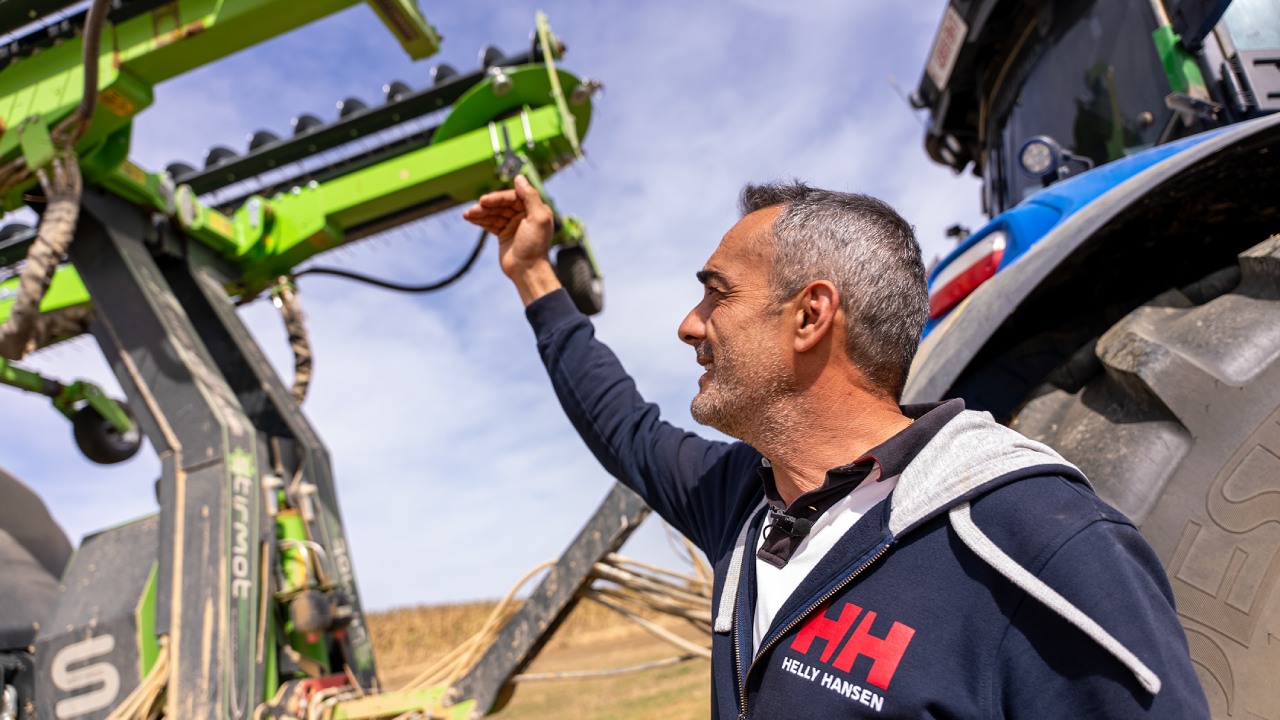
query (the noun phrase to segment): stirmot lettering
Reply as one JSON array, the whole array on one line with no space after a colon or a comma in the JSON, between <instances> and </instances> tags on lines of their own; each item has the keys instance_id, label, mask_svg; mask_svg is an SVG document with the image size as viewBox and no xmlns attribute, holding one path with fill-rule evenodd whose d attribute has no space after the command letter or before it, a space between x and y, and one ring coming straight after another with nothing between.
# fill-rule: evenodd
<instances>
[{"instance_id":1,"label":"stirmot lettering","mask_svg":"<svg viewBox=\"0 0 1280 720\"><path fill-rule=\"evenodd\" d=\"M856 659L860 656L869 657L873 663L864 681L886 691L915 632L913 628L895 621L882 639L871 634L871 628L877 616L876 612L869 610L864 614L862 608L846 601L835 620L827 616L829 607L825 605L816 612L799 631L790 645L791 649L808 656L816 640L821 640L823 645L818 659L847 674L851 672ZM833 677L831 682L842 692L846 683ZM857 694L861 697L864 689L857 688ZM854 629L854 624L860 615L862 619ZM837 655L836 650L843 641L844 645ZM824 681L824 688L832 685ZM807 670L813 669L798 663Z\"/></svg>"}]
</instances>

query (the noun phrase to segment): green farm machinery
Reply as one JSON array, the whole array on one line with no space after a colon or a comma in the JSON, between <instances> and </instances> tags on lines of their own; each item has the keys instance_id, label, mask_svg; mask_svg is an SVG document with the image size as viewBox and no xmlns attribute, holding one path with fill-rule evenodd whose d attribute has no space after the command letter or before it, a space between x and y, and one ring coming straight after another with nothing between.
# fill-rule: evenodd
<instances>
[{"instance_id":1,"label":"green farm machinery","mask_svg":"<svg viewBox=\"0 0 1280 720\"><path fill-rule=\"evenodd\" d=\"M539 14L530 47L517 55L487 52L479 69L461 72L440 64L423 90L391 82L382 105L343 101L336 121L298 115L289 134L254 133L245 152L215 146L200 168L177 163L156 171L129 161L132 120L152 103L154 85L354 4L354 0L13 0L0 4L0 59L0 199L6 212L29 206L39 217L38 227L6 226L0 233L0 382L46 396L71 420L78 445L90 459L107 464L131 457L146 437L159 456L158 514L89 536L61 570L71 548L23 553L20 532L0 527L8 580L22 601L0 607L0 666L5 678L0 717L112 718L473 717L500 707L510 693L509 677L524 668L573 603L596 561L618 546L646 511L635 495L616 489L475 667L449 686L384 692L378 678L325 448L298 406L309 373L305 331L298 325L291 278L299 264L326 251L469 201L524 174L541 189L541 181L579 157L597 85L557 67L564 48ZM25 353L86 333L93 335L124 390L127 402L116 402L90 383L59 383L22 366ZM284 311L299 370L292 389L284 385L238 318L235 306L270 292ZM593 313L601 307L600 278L580 221L557 213L557 269L580 308ZM435 54L440 40L413 0L367 0L414 60ZM9 510L24 502L20 485L0 472ZM426 130L409 122L448 111L441 123Z\"/></svg>"}]
</instances>

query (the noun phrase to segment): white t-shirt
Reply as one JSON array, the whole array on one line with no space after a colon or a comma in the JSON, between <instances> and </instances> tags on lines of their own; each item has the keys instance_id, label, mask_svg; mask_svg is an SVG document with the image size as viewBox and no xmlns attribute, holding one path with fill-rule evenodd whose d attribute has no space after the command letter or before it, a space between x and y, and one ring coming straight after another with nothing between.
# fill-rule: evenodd
<instances>
[{"instance_id":1,"label":"white t-shirt","mask_svg":"<svg viewBox=\"0 0 1280 720\"><path fill-rule=\"evenodd\" d=\"M889 495L896 485L897 476L878 481L879 472L873 472L870 476L831 507L815 521L810 531L802 540L784 567L779 568L756 557L756 602L752 651L757 649L780 608L784 605L801 582L838 541L869 509ZM763 543L765 532L761 532L754 545L757 552Z\"/></svg>"}]
</instances>

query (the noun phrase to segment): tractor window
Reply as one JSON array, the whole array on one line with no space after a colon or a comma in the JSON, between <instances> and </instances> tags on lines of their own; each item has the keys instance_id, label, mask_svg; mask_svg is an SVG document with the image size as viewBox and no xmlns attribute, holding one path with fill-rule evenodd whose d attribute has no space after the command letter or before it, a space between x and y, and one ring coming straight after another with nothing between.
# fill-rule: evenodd
<instances>
[{"instance_id":1,"label":"tractor window","mask_svg":"<svg viewBox=\"0 0 1280 720\"><path fill-rule=\"evenodd\" d=\"M1246 51L1280 49L1280 0L1234 0L1225 13L1223 19L1237 50Z\"/></svg>"},{"instance_id":2,"label":"tractor window","mask_svg":"<svg viewBox=\"0 0 1280 720\"><path fill-rule=\"evenodd\" d=\"M1001 211L1042 187L1041 180L1026 176L1016 164L1019 148L1033 136L1048 135L1073 154L1089 158L1096 166L1153 146L1170 113L1162 99L1170 91L1151 37L1155 24L1148 3L1103 0L1095 3L1056 3L1054 15L1038 18L1037 37L1047 28L1044 39L1032 42L1015 60L1008 77L1022 79L1015 88L998 88L993 115L997 127L1004 123L997 137L1002 148L1004 194L1001 198Z\"/></svg>"}]
</instances>

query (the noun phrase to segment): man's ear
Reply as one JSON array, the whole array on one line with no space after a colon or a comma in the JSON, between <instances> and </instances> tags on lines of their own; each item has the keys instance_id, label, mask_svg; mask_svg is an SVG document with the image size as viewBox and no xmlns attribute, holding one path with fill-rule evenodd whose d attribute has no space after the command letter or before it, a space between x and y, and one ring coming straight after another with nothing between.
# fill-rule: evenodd
<instances>
[{"instance_id":1,"label":"man's ear","mask_svg":"<svg viewBox=\"0 0 1280 720\"><path fill-rule=\"evenodd\" d=\"M795 315L794 348L795 352L805 352L815 347L829 334L833 332L839 307L839 295L833 284L825 280L818 280L810 283L796 296L794 308Z\"/></svg>"}]
</instances>

